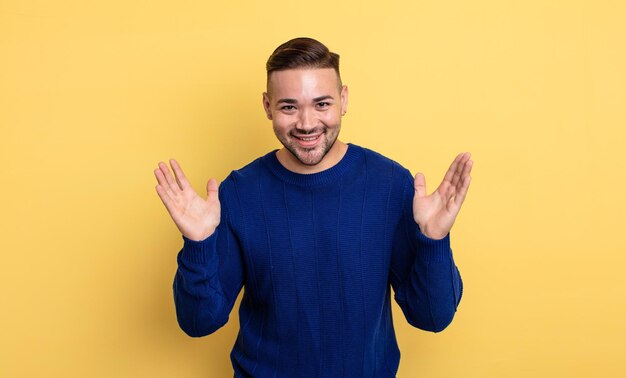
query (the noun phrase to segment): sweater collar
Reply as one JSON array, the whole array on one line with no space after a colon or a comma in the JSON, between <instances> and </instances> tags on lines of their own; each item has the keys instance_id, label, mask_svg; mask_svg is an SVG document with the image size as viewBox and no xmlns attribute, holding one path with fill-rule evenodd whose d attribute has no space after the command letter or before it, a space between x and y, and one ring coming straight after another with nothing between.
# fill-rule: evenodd
<instances>
[{"instance_id":1,"label":"sweater collar","mask_svg":"<svg viewBox=\"0 0 626 378\"><path fill-rule=\"evenodd\" d=\"M348 172L352 168L356 166L359 162L363 160L363 152L361 147L347 142L348 147L347 151L339 162L333 166L325 170L311 174L301 174L289 170L282 165L276 156L277 148L262 157L262 161L269 169L273 174L286 183L302 186L317 186L324 185L335 182Z\"/></svg>"}]
</instances>

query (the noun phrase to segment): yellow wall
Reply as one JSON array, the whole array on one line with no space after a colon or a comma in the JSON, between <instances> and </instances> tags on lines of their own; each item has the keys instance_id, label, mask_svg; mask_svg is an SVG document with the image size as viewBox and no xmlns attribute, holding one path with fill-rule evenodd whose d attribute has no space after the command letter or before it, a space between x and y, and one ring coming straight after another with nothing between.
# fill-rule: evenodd
<instances>
[{"instance_id":1,"label":"yellow wall","mask_svg":"<svg viewBox=\"0 0 626 378\"><path fill-rule=\"evenodd\" d=\"M626 162L622 149L626 140L626 4L622 1L500 1L422 1L346 2L76 1L0 0L0 187L2 274L0 377L219 377L232 375L228 356L238 328L236 310L225 328L204 339L189 339L176 325L171 284L182 239L154 191L156 162L176 157L199 192L211 175L223 180L229 171L278 146L261 106L265 61L275 46L297 35L316 37L341 54L343 80L350 88L350 107L343 126L342 139L378 150L414 171L424 171L430 190L435 188L456 152L470 150L475 160L472 186L451 238L466 290L453 324L440 335L410 328L396 306L394 312L402 357L398 377L626 377L625 349L626 327L626 244L624 237Z\"/></svg>"}]
</instances>

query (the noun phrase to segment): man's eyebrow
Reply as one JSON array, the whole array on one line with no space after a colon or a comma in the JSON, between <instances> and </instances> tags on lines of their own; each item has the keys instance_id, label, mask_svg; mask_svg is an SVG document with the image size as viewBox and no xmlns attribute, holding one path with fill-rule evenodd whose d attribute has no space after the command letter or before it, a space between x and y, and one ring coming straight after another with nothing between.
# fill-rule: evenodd
<instances>
[{"instance_id":1,"label":"man's eyebrow","mask_svg":"<svg viewBox=\"0 0 626 378\"><path fill-rule=\"evenodd\" d=\"M282 99L280 99L276 102L279 103L296 104L297 104L297 100L296 99L284 98Z\"/></svg>"},{"instance_id":2,"label":"man's eyebrow","mask_svg":"<svg viewBox=\"0 0 626 378\"><path fill-rule=\"evenodd\" d=\"M296 99L288 98L282 98L277 101L278 104L282 103L293 104L297 104L298 101ZM324 96L320 96L313 99L312 102L318 102L329 99L334 99L333 96L329 95L322 95Z\"/></svg>"},{"instance_id":3,"label":"man's eyebrow","mask_svg":"<svg viewBox=\"0 0 626 378\"><path fill-rule=\"evenodd\" d=\"M313 102L318 102L329 99L335 99L330 95L325 95L323 96L317 97L313 99Z\"/></svg>"}]
</instances>

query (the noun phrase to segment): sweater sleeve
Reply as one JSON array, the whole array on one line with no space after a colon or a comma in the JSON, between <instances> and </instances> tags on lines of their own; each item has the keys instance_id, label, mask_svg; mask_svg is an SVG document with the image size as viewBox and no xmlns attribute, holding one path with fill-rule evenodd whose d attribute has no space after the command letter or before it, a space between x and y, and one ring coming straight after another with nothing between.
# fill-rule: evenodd
<instances>
[{"instance_id":1,"label":"sweater sleeve","mask_svg":"<svg viewBox=\"0 0 626 378\"><path fill-rule=\"evenodd\" d=\"M391 284L394 289L396 301L401 308L407 320L412 326L426 331L439 332L443 330L451 323L462 295L463 285L459 271L454 262L450 244L450 234L446 235L443 239L437 240L431 239L421 233L413 217L412 203L414 192L413 183L410 178L404 188L402 218L396 230L392 258Z\"/></svg>"},{"instance_id":2,"label":"sweater sleeve","mask_svg":"<svg viewBox=\"0 0 626 378\"><path fill-rule=\"evenodd\" d=\"M227 322L234 303L243 285L243 269L239 242L233 230L228 210L228 203L223 199L225 191L222 184L219 191L221 210L221 217L220 224L212 235L201 241L194 241L187 238L183 235L183 246L177 257L178 267L175 276L173 286L174 299L178 324L185 333L193 337L200 337L213 333Z\"/></svg>"}]
</instances>

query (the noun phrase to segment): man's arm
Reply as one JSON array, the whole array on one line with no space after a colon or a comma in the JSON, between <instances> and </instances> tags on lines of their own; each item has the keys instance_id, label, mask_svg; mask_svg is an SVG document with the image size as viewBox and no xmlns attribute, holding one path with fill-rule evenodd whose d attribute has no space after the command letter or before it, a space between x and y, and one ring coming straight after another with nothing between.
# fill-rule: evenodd
<instances>
[{"instance_id":1,"label":"man's arm","mask_svg":"<svg viewBox=\"0 0 626 378\"><path fill-rule=\"evenodd\" d=\"M452 321L462 296L463 290L463 284L459 271L454 262L448 235L443 240L435 240L427 238L417 229L409 231L414 241L408 245L398 244L394 254L396 270L392 270L392 277L391 282L395 292L395 299L401 308L408 322L415 327L426 331L439 332L445 329Z\"/></svg>"},{"instance_id":2,"label":"man's arm","mask_svg":"<svg viewBox=\"0 0 626 378\"><path fill-rule=\"evenodd\" d=\"M231 206L225 193L232 193L232 181L226 179L219 188L215 179L210 179L207 184L207 198L203 199L194 191L176 160L170 160L174 176L162 161L154 172L158 182L156 190L167 210L182 234L184 245L177 258L178 266L173 286L177 317L180 327L190 336L198 337L212 333L226 323L235 300L243 284L243 268L239 246L232 228L227 208Z\"/></svg>"},{"instance_id":3,"label":"man's arm","mask_svg":"<svg viewBox=\"0 0 626 378\"><path fill-rule=\"evenodd\" d=\"M450 166L438 188L430 196L426 190L426 183L423 174L418 173L412 181L408 172L403 201L403 227L406 235L397 237L398 243L395 247L392 271L392 283L396 292L396 300L402 308L409 322L417 327L437 332L443 330L451 322L461 297L463 285L459 272L454 263L450 246L449 234L467 194L470 185L473 162L470 158L470 152L458 154ZM408 264L408 270L401 265Z\"/></svg>"},{"instance_id":4,"label":"man's arm","mask_svg":"<svg viewBox=\"0 0 626 378\"><path fill-rule=\"evenodd\" d=\"M239 243L230 226L229 217L226 213L227 205L222 201L222 220L214 233L206 239L201 241L194 241L183 236L184 244L177 257L178 267L174 280L173 288L177 319L180 327L188 336L199 337L213 333L227 322L237 296L243 285L243 268Z\"/></svg>"}]
</instances>

